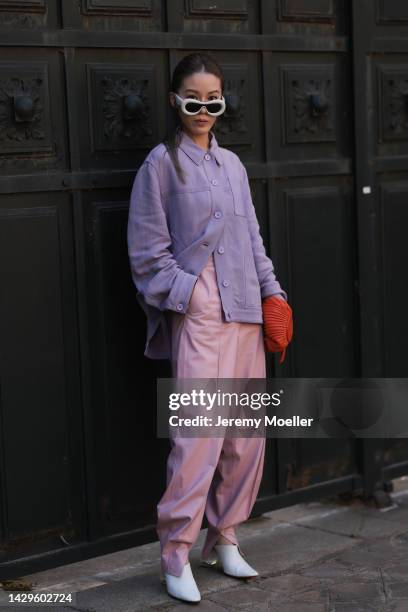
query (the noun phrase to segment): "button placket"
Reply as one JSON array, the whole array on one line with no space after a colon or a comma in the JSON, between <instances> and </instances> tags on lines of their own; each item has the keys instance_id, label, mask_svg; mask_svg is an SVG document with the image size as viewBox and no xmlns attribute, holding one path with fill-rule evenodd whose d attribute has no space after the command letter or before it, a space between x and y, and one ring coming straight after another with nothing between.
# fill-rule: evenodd
<instances>
[{"instance_id":1,"label":"button placket","mask_svg":"<svg viewBox=\"0 0 408 612\"><path fill-rule=\"evenodd\" d=\"M219 193L220 187L222 183L221 178L220 169L219 169L215 159L211 154L207 153L202 158L210 163L203 165L204 172L206 176L211 188L214 187L218 189L215 192L210 189L212 197L213 203L218 209L220 205L219 203L217 207L217 201L220 195ZM214 218L219 219L224 215L220 210L216 210L213 214Z\"/></svg>"}]
</instances>

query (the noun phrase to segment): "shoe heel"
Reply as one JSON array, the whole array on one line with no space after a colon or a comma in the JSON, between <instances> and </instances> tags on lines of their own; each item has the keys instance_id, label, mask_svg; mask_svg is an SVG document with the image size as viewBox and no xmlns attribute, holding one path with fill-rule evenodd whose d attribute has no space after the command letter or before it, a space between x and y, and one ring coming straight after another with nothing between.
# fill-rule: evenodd
<instances>
[{"instance_id":1,"label":"shoe heel","mask_svg":"<svg viewBox=\"0 0 408 612\"><path fill-rule=\"evenodd\" d=\"M207 560L201 560L201 561L200 565L203 567L213 567L218 565L218 560L209 561Z\"/></svg>"},{"instance_id":2,"label":"shoe heel","mask_svg":"<svg viewBox=\"0 0 408 612\"><path fill-rule=\"evenodd\" d=\"M209 557L206 559L201 559L201 565L204 567L212 567L217 566L219 565L219 561L218 556L215 551L211 551Z\"/></svg>"}]
</instances>

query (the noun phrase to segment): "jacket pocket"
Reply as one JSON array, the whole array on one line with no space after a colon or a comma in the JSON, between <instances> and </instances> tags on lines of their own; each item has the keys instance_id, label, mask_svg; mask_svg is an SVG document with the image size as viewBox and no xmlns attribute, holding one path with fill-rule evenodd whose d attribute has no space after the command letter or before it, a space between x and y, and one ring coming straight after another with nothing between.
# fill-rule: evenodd
<instances>
[{"instance_id":1,"label":"jacket pocket","mask_svg":"<svg viewBox=\"0 0 408 612\"><path fill-rule=\"evenodd\" d=\"M234 203L234 211L235 215L242 216L247 216L246 213L245 203L243 197L242 191L239 187L239 185L231 184Z\"/></svg>"},{"instance_id":2,"label":"jacket pocket","mask_svg":"<svg viewBox=\"0 0 408 612\"><path fill-rule=\"evenodd\" d=\"M244 201L243 202L242 196L237 198L234 194L234 211L236 215L242 216L246 216L246 211Z\"/></svg>"},{"instance_id":3,"label":"jacket pocket","mask_svg":"<svg viewBox=\"0 0 408 612\"><path fill-rule=\"evenodd\" d=\"M209 189L189 190L178 192L169 193L166 198L169 215L169 227L171 236L175 244L176 250L179 251L189 246L197 237L201 235L207 224L211 216L212 206L211 194Z\"/></svg>"}]
</instances>

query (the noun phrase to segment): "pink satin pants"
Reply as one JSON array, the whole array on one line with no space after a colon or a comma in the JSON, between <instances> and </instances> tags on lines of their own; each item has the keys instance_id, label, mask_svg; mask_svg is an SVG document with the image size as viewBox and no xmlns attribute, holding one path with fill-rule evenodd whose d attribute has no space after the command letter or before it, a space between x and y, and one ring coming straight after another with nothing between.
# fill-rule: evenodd
<instances>
[{"instance_id":1,"label":"pink satin pants","mask_svg":"<svg viewBox=\"0 0 408 612\"><path fill-rule=\"evenodd\" d=\"M186 438L174 437L170 439L171 449L167 462L167 487L157 506L158 519L156 528L161 546L161 571L177 576L181 574L190 549L197 540L205 513L209 525L201 558L207 559L220 534L239 547L234 527L248 518L255 503L262 477L265 451L265 437L235 438ZM195 284L186 315L172 311L165 311L171 331L172 349L172 376L178 378L265 378L266 372L262 325L251 323L225 322L217 282L213 256L212 254Z\"/></svg>"}]
</instances>

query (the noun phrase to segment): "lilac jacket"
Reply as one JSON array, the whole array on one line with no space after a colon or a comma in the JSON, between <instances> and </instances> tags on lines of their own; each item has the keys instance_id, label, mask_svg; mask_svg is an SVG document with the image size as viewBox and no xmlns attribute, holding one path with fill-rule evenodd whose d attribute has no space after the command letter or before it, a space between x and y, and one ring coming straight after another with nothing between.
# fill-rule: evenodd
<instances>
[{"instance_id":1,"label":"lilac jacket","mask_svg":"<svg viewBox=\"0 0 408 612\"><path fill-rule=\"evenodd\" d=\"M152 149L143 162L135 177L131 193L127 232L128 251L132 277L137 290L137 298L147 317L147 337L144 355L153 359L170 358L170 339L164 311L171 310L186 314L194 285L213 251L219 292L226 321L262 323L262 298L275 294L286 300L287 296L275 276L271 259L266 255L251 195L246 169L235 153L218 145L213 131L208 152L201 148L183 131L177 157L186 179L184 185L179 179L165 145L161 143Z\"/></svg>"}]
</instances>

